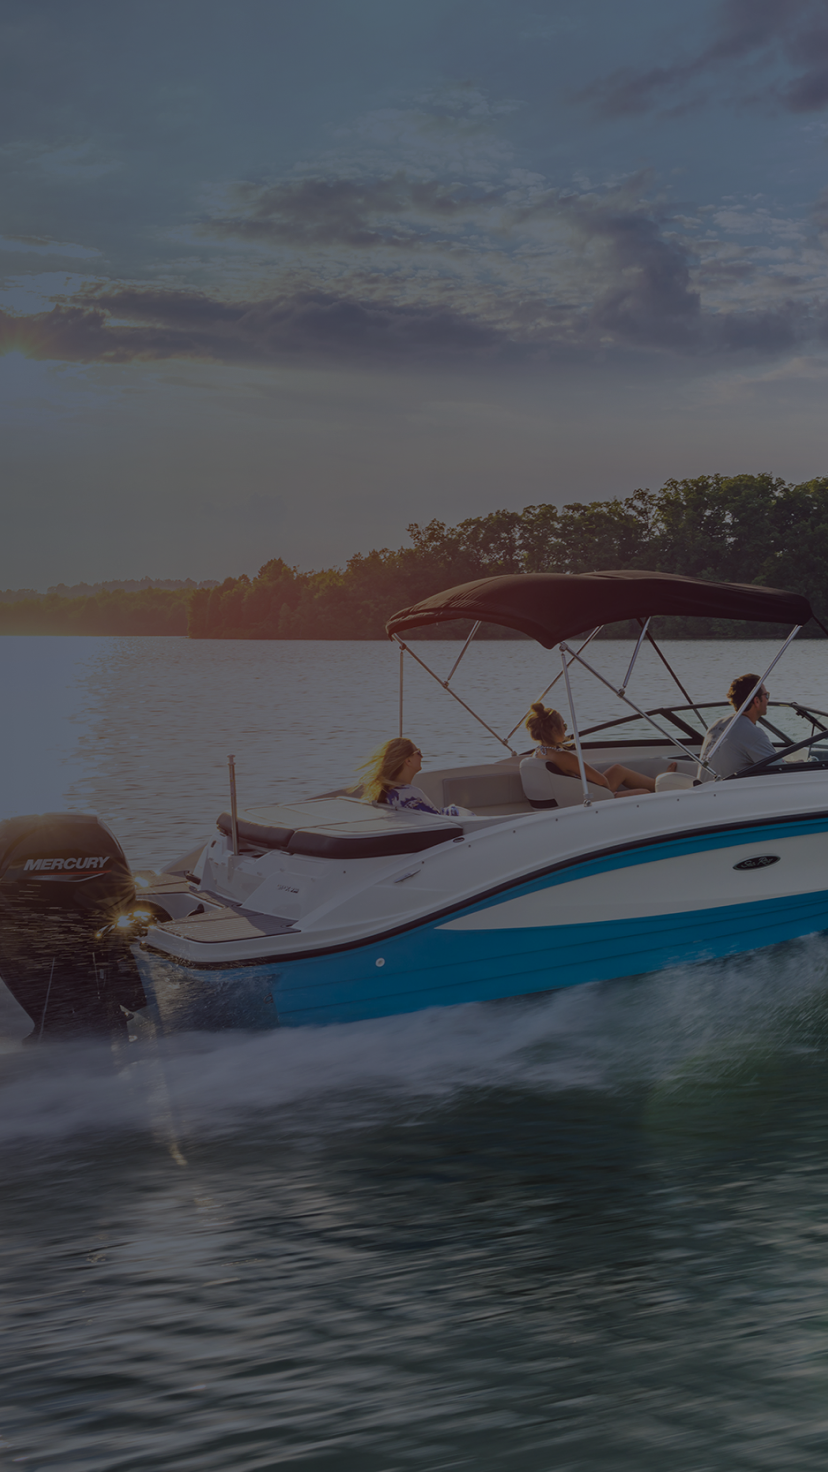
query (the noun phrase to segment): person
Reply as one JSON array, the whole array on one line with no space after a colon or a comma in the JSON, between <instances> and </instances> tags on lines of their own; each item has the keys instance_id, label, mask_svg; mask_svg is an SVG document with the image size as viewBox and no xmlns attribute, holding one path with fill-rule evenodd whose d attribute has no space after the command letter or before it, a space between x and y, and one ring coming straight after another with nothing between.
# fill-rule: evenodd
<instances>
[{"instance_id":1,"label":"person","mask_svg":"<svg viewBox=\"0 0 828 1472\"><path fill-rule=\"evenodd\" d=\"M422 789L413 784L413 779L422 768L422 753L409 738L399 737L385 742L360 769L366 774L363 786L363 797L405 811L415 811L456 817L461 816L460 809L455 805L439 808L432 804Z\"/></svg>"},{"instance_id":2,"label":"person","mask_svg":"<svg viewBox=\"0 0 828 1472\"><path fill-rule=\"evenodd\" d=\"M733 680L726 697L734 710L738 710L753 689L759 686L751 701L742 714L733 720L732 716L725 716L714 722L707 731L701 750L701 760L705 761L708 754L732 720L732 725L725 738L713 755L710 765L720 777L727 777L771 755L777 754L768 734L756 724L767 712L769 698L767 689L761 684L757 675L749 673Z\"/></svg>"},{"instance_id":3,"label":"person","mask_svg":"<svg viewBox=\"0 0 828 1472\"><path fill-rule=\"evenodd\" d=\"M525 724L532 739L538 742L534 756L545 761L557 774L578 777L580 773L577 757L563 745L566 739L566 723L558 711L543 706L542 702L534 702ZM585 775L589 782L609 788L615 796L642 795L655 792L655 780L617 763L608 767L603 774L584 762ZM666 770L676 772L676 763L672 762Z\"/></svg>"}]
</instances>

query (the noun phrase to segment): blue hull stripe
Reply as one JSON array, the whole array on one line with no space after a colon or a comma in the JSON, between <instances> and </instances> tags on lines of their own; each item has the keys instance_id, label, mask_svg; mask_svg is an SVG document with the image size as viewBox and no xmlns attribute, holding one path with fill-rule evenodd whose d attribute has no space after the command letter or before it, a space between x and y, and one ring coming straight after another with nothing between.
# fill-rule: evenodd
<instances>
[{"instance_id":1,"label":"blue hull stripe","mask_svg":"<svg viewBox=\"0 0 828 1472\"><path fill-rule=\"evenodd\" d=\"M529 927L506 932L417 934L400 937L392 948L377 946L360 955L361 965L345 977L329 957L297 975L288 973L277 985L275 997L281 1023L378 1016L439 1004L511 996L657 970L675 964L738 953L828 927L828 890L793 901L787 899L722 908L649 920L615 921L580 927ZM381 954L386 966L377 969L375 962ZM573 941L573 929L582 933Z\"/></svg>"}]
</instances>

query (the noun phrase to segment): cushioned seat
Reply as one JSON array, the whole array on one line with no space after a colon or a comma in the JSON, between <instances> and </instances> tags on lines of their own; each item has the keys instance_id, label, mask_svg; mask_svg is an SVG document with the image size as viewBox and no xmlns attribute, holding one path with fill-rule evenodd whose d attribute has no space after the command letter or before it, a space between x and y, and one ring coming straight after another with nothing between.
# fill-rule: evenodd
<instances>
[{"instance_id":1,"label":"cushioned seat","mask_svg":"<svg viewBox=\"0 0 828 1472\"><path fill-rule=\"evenodd\" d=\"M580 776L572 777L556 772L552 763L532 757L522 760L520 767L520 779L525 796L533 808L542 809L582 804L584 800L583 787ZM610 790L592 783L587 783L591 801L611 800L613 795Z\"/></svg>"},{"instance_id":2,"label":"cushioned seat","mask_svg":"<svg viewBox=\"0 0 828 1472\"><path fill-rule=\"evenodd\" d=\"M672 773L666 772L659 774L655 779L655 788L656 792L688 789L694 786L695 778L683 772L677 771Z\"/></svg>"},{"instance_id":3,"label":"cushioned seat","mask_svg":"<svg viewBox=\"0 0 828 1472\"><path fill-rule=\"evenodd\" d=\"M499 762L465 765L422 772L417 775L417 783L434 805L440 808L452 804L468 809L478 816L490 816L532 811L522 790L517 761L510 759Z\"/></svg>"}]
</instances>

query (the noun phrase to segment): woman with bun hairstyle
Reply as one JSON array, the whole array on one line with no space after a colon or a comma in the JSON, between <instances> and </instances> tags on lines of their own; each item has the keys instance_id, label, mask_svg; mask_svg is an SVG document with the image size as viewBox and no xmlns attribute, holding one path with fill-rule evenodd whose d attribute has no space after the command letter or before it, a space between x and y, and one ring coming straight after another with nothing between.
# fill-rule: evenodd
<instances>
[{"instance_id":1,"label":"woman with bun hairstyle","mask_svg":"<svg viewBox=\"0 0 828 1472\"><path fill-rule=\"evenodd\" d=\"M422 754L409 738L399 737L385 742L360 769L364 774L363 795L365 799L389 805L396 809L460 817L459 807L452 805L439 809L431 803L422 789L412 784L412 779L422 768Z\"/></svg>"},{"instance_id":2,"label":"woman with bun hairstyle","mask_svg":"<svg viewBox=\"0 0 828 1472\"><path fill-rule=\"evenodd\" d=\"M579 777L580 773L577 758L566 746L566 723L558 711L544 707L541 702L534 702L525 724L533 740L539 743L534 753L535 757L545 761L550 769L560 775ZM602 774L585 762L584 767L587 780L596 785L609 788L615 796L642 795L656 791L654 779L615 763ZM668 771L676 771L676 762L670 764Z\"/></svg>"}]
</instances>

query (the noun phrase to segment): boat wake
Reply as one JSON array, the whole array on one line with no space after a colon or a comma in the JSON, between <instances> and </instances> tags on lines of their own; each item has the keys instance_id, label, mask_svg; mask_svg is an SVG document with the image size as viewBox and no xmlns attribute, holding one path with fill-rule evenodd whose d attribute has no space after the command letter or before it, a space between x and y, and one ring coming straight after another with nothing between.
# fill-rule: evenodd
<instances>
[{"instance_id":1,"label":"boat wake","mask_svg":"<svg viewBox=\"0 0 828 1472\"><path fill-rule=\"evenodd\" d=\"M0 1143L65 1141L75 1135L149 1133L168 1142L174 1156L180 1140L244 1131L253 1117L287 1135L365 1127L387 1118L410 1123L458 1098L498 1090L544 1095L570 1091L656 1091L661 1099L689 1086L714 1091L750 1058L820 1052L828 1040L828 938L820 935L736 958L671 969L647 977L574 988L527 999L438 1009L362 1023L255 1033L184 1034L157 1040L144 1037L115 1050L97 1043L30 1046L6 1038L0 1087Z\"/></svg>"}]
</instances>

